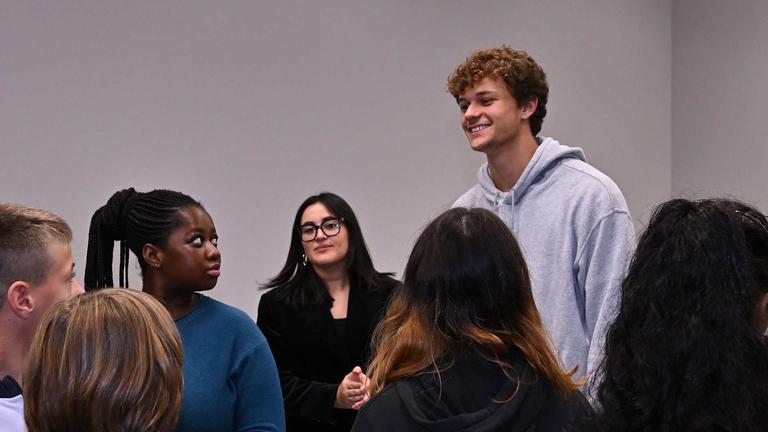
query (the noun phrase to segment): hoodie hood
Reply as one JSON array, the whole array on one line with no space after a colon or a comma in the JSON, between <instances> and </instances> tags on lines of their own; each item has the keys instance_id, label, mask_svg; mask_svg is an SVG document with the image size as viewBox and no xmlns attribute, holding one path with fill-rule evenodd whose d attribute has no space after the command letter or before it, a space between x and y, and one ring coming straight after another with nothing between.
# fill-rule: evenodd
<instances>
[{"instance_id":1,"label":"hoodie hood","mask_svg":"<svg viewBox=\"0 0 768 432\"><path fill-rule=\"evenodd\" d=\"M581 148L564 146L554 139L537 137L539 146L515 185L509 192L503 192L497 189L490 175L487 161L478 170L478 181L485 198L496 205L502 203L509 205L516 203L527 191L529 187L535 180L565 159L576 159L585 162L585 154Z\"/></svg>"},{"instance_id":2,"label":"hoodie hood","mask_svg":"<svg viewBox=\"0 0 768 432\"><path fill-rule=\"evenodd\" d=\"M396 382L396 390L412 420L427 431L450 432L526 431L537 421L548 397L547 387L540 385L533 370L519 354L514 356L512 364L518 380L510 380L495 363L489 362L477 354L458 354L453 363L440 374L440 381L435 374L428 373Z\"/></svg>"}]
</instances>

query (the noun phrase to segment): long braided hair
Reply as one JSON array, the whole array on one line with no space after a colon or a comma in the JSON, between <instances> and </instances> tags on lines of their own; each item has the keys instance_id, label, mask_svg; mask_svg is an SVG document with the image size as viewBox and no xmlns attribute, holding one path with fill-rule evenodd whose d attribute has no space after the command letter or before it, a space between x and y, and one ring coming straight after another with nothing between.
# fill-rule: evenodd
<instances>
[{"instance_id":1,"label":"long braided hair","mask_svg":"<svg viewBox=\"0 0 768 432\"><path fill-rule=\"evenodd\" d=\"M128 287L128 273L129 249L137 257L140 268L144 273L147 264L143 257L142 248L147 244L164 247L171 232L181 224L179 213L183 208L194 207L204 209L200 203L189 196L179 192L160 189L145 193L136 192L133 187L113 193L105 205L96 210L91 219L88 242L84 282L87 291L114 286L112 268L114 241L120 241L119 287Z\"/></svg>"}]
</instances>

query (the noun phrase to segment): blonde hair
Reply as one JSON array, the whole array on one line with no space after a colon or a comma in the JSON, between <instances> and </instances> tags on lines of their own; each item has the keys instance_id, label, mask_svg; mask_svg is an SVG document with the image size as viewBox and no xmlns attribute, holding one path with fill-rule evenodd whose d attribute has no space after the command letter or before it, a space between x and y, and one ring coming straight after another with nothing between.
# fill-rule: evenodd
<instances>
[{"instance_id":1,"label":"blonde hair","mask_svg":"<svg viewBox=\"0 0 768 432\"><path fill-rule=\"evenodd\" d=\"M181 341L175 325L165 307L148 294L127 289L104 289L72 298L53 306L44 319L33 340L23 378L25 418L29 432L58 431L164 432L173 430L178 420L183 390Z\"/></svg>"},{"instance_id":2,"label":"blonde hair","mask_svg":"<svg viewBox=\"0 0 768 432\"><path fill-rule=\"evenodd\" d=\"M34 284L42 282L48 274L51 264L51 260L48 247L54 243L70 244L72 236L71 229L61 217L50 212L14 204L0 202L0 308L4 303L7 287L15 281L21 280Z\"/></svg>"}]
</instances>

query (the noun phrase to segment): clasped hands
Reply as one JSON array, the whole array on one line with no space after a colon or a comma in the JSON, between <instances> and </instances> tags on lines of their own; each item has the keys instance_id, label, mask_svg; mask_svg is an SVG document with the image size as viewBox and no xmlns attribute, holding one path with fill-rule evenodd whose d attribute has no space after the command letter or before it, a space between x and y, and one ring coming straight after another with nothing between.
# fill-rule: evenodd
<instances>
[{"instance_id":1,"label":"clasped hands","mask_svg":"<svg viewBox=\"0 0 768 432\"><path fill-rule=\"evenodd\" d=\"M333 407L344 409L353 409L358 410L368 401L369 397L367 393L368 379L359 366L356 366L352 371L344 377L337 389L336 400Z\"/></svg>"}]
</instances>

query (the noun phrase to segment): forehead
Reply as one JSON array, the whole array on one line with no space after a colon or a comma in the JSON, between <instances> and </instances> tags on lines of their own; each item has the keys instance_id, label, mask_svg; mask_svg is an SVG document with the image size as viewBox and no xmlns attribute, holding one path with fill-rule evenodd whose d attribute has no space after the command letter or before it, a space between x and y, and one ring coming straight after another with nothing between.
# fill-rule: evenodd
<instances>
[{"instance_id":1,"label":"forehead","mask_svg":"<svg viewBox=\"0 0 768 432\"><path fill-rule=\"evenodd\" d=\"M195 206L191 206L179 210L178 215L179 225L173 232L186 232L192 230L201 230L206 231L215 230L215 226L211 217L204 209Z\"/></svg>"},{"instance_id":2,"label":"forehead","mask_svg":"<svg viewBox=\"0 0 768 432\"><path fill-rule=\"evenodd\" d=\"M70 243L64 243L56 242L48 245L48 252L50 259L50 267L48 271L48 275L53 275L68 274L71 270L74 262Z\"/></svg>"},{"instance_id":3,"label":"forehead","mask_svg":"<svg viewBox=\"0 0 768 432\"><path fill-rule=\"evenodd\" d=\"M495 93L501 95L509 95L511 96L504 80L499 77L485 77L465 90L460 97L460 99L469 99L481 93Z\"/></svg>"},{"instance_id":4,"label":"forehead","mask_svg":"<svg viewBox=\"0 0 768 432\"><path fill-rule=\"evenodd\" d=\"M304 211L301 218L301 223L311 222L319 224L323 219L330 216L335 216L327 208L324 204L318 202L307 207Z\"/></svg>"}]
</instances>

